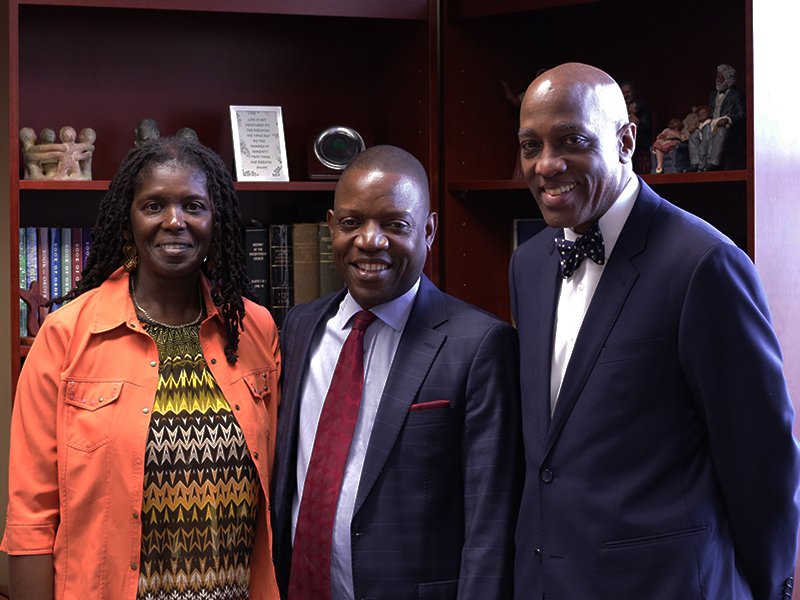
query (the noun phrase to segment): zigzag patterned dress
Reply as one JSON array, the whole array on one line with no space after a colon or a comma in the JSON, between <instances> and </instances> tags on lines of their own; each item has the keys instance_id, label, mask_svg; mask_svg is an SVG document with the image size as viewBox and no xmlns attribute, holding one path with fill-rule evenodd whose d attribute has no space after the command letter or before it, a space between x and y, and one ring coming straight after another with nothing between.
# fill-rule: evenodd
<instances>
[{"instance_id":1,"label":"zigzag patterned dress","mask_svg":"<svg viewBox=\"0 0 800 600\"><path fill-rule=\"evenodd\" d=\"M200 323L178 327L166 327L140 318L142 325L156 342L159 354L159 378L146 449L144 488L142 511L141 567L137 598L141 600L235 600L248 598L251 556L260 491L259 478L241 430L204 360L199 337Z\"/></svg>"}]
</instances>

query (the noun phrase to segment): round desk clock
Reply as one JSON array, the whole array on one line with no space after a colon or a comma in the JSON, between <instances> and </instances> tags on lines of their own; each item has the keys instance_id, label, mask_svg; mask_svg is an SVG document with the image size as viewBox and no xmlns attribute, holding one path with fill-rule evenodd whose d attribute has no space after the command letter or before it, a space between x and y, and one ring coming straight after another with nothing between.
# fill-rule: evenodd
<instances>
[{"instance_id":1,"label":"round desk clock","mask_svg":"<svg viewBox=\"0 0 800 600\"><path fill-rule=\"evenodd\" d=\"M333 126L325 129L318 134L314 141L314 152L318 160L325 166L331 169L339 171L343 170L352 159L359 153L365 150L365 144L360 134L354 129L344 126Z\"/></svg>"}]
</instances>

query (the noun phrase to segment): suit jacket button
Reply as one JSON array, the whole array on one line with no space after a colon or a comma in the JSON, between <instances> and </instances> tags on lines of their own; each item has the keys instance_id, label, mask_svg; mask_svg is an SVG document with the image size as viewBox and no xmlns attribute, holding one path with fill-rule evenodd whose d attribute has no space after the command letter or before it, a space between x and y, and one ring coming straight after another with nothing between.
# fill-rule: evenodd
<instances>
[{"instance_id":1,"label":"suit jacket button","mask_svg":"<svg viewBox=\"0 0 800 600\"><path fill-rule=\"evenodd\" d=\"M545 483L551 483L554 477L552 471L548 469L544 469L540 475L540 479Z\"/></svg>"},{"instance_id":2,"label":"suit jacket button","mask_svg":"<svg viewBox=\"0 0 800 600\"><path fill-rule=\"evenodd\" d=\"M542 559L542 553L541 549L536 548L538 549L535 550L535 554L537 558L541 561Z\"/></svg>"}]
</instances>

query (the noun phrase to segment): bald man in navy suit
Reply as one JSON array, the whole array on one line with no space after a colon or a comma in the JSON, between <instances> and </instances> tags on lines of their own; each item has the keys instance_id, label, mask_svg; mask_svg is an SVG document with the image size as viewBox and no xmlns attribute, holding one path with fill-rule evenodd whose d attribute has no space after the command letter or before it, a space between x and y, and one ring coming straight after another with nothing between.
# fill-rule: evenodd
<instances>
[{"instance_id":1,"label":"bald man in navy suit","mask_svg":"<svg viewBox=\"0 0 800 600\"><path fill-rule=\"evenodd\" d=\"M519 137L524 175L549 228L516 249L510 269L512 307L520 339L523 435L526 459L526 479L516 538L516 600L776 600L792 596L798 529L798 447L792 436L793 411L782 371L781 354L760 282L750 259L718 230L662 199L631 171L636 126L628 122L622 95L614 79L592 66L572 63L547 71L531 84L522 103Z\"/></svg>"}]
</instances>

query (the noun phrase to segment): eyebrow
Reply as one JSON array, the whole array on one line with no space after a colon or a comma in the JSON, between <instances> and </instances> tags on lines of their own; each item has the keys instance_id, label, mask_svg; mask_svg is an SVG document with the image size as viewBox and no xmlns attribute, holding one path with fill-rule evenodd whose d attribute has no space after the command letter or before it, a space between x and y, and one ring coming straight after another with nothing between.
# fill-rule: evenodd
<instances>
[{"instance_id":1,"label":"eyebrow","mask_svg":"<svg viewBox=\"0 0 800 600\"><path fill-rule=\"evenodd\" d=\"M560 122L551 127L551 131L556 132L567 132L582 131L584 128L581 123L573 122ZM518 135L522 136L531 135L535 132L529 128L520 128L518 131Z\"/></svg>"}]
</instances>

